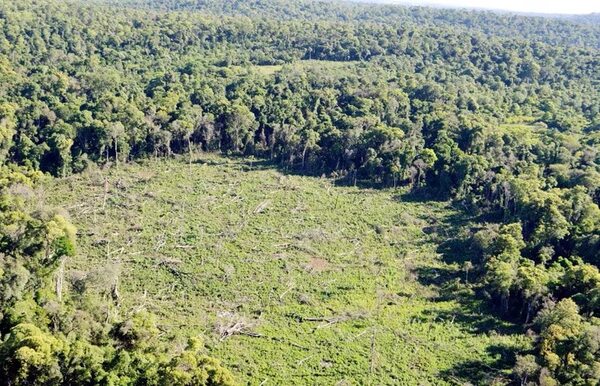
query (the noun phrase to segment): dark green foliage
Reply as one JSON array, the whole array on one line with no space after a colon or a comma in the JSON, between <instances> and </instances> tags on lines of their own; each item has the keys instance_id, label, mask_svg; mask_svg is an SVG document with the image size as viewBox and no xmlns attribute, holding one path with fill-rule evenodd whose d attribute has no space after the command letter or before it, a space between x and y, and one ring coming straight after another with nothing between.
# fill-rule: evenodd
<instances>
[{"instance_id":1,"label":"dark green foliage","mask_svg":"<svg viewBox=\"0 0 600 386\"><path fill-rule=\"evenodd\" d=\"M405 186L424 197L455 200L468 212L486 219L473 235L473 261L465 265L465 282L472 269L472 285L496 304L504 316L530 324L535 318L540 341L536 368L529 353L520 357L514 374L523 382L590 384L598 377L597 320L600 304L599 256L600 252L600 136L600 29L594 18L532 18L488 13L309 1L257 0L200 1L176 0L81 1L26 0L0 2L0 307L0 333L8 337L3 345L8 383L108 382L157 382L167 379L173 383L231 382L218 365L194 348L178 359L165 359L149 350L156 332L148 313L111 317L111 307L119 305L118 282L110 274L96 280L97 292L83 290L94 281L76 280L83 317L68 319L70 308L61 306L62 277L53 295L49 285L75 250L75 231L63 214L32 207L31 188L42 172L65 177L94 163L119 165L135 158L187 154L190 165L197 150L266 157L284 169L317 175L329 175L348 185ZM170 373L156 363L175 368L198 366L196 374ZM79 323L75 340L61 336L71 323ZM576 328L553 321L555 314L566 315ZM71 346L79 356L69 358Z\"/></svg>"},{"instance_id":2,"label":"dark green foliage","mask_svg":"<svg viewBox=\"0 0 600 386\"><path fill-rule=\"evenodd\" d=\"M146 312L137 312L129 319L119 322L97 319L86 327L84 320L95 319L93 306L77 309L62 300L63 271L62 262L75 254L75 229L63 216L50 211L32 210L33 188L41 174L2 166L0 172L0 322L0 385L69 385L132 384L163 385L172 384L174 378L182 385L234 385L232 377L218 362L202 353L202 347L195 345L186 367L196 375L187 382L181 379L181 369L169 367L178 360L156 350L153 339L157 333L153 317ZM76 314L75 326L69 326L72 314ZM104 333L111 324L114 334ZM159 377L158 369L164 367ZM54 284L55 290L49 288Z\"/></svg>"},{"instance_id":3,"label":"dark green foliage","mask_svg":"<svg viewBox=\"0 0 600 386\"><path fill-rule=\"evenodd\" d=\"M149 154L157 156L198 148L267 155L288 166L314 173L332 172L370 180L390 185L404 181L416 185L426 181L440 196L482 194L484 184L493 182L487 170L523 174L531 161L548 167L575 162L574 153L584 150L586 167L596 165L586 137L581 138L581 150L549 130L537 142L518 145L517 133L497 131L504 119L513 115L527 115L553 129L576 133L598 119L597 52L594 48L575 49L567 45L552 46L523 39L481 35L476 29L429 26L438 16L453 19L458 11L418 10L424 23L409 22L400 30L376 19L371 23L353 23L336 20L307 21L294 17L283 24L262 18L255 21L234 17L218 17L197 13L181 14L105 8L99 13L84 5L67 6L49 1L46 7L3 4L6 20L4 45L0 50L6 57L3 86L5 126L0 148L10 151L10 160L40 168L61 176L85 167L87 159L117 162ZM239 11L243 4L197 3L203 8ZM439 153L433 168L418 157L427 147ZM579 174L561 177L561 184L583 184ZM286 64L273 74L261 71L263 64ZM562 30L570 23L544 20L552 30ZM280 3L261 2L259 8L279 12ZM349 62L347 66L329 68L326 61ZM485 15L465 12L457 20ZM374 9L404 12L404 8L384 7ZM23 7L31 9L30 19L23 17ZM352 15L354 6L338 5ZM309 3L311 7L330 7L324 4ZM380 136L392 133L393 141Z\"/></svg>"},{"instance_id":4,"label":"dark green foliage","mask_svg":"<svg viewBox=\"0 0 600 386\"><path fill-rule=\"evenodd\" d=\"M218 361L203 354L202 353L202 342L196 339L192 339L189 343L187 349L166 364L159 370L160 374L161 384L168 385L182 386L203 385L214 385L231 386L235 384L234 380L226 369L224 369Z\"/></svg>"}]
</instances>

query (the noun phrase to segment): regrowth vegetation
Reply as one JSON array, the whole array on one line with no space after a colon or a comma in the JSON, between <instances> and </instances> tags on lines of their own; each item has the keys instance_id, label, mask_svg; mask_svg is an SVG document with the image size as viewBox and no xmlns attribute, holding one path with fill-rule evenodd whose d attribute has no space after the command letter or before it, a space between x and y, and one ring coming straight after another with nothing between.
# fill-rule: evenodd
<instances>
[{"instance_id":1,"label":"regrowth vegetation","mask_svg":"<svg viewBox=\"0 0 600 386\"><path fill-rule=\"evenodd\" d=\"M88 290L78 296L92 282L84 280L90 276L78 276L64 268L76 252L75 242L76 230L59 211L46 209L37 190L41 173L2 166L0 174L0 331L3 337L0 347L0 385L33 385L70 384L93 385L104 384L193 385L204 384L233 385L234 381L230 373L216 360L206 355L206 350L200 339L193 338L176 351L158 350L153 344L160 336L153 315L143 310L119 312L118 278L105 273L94 282L96 291Z\"/></svg>"},{"instance_id":2,"label":"regrowth vegetation","mask_svg":"<svg viewBox=\"0 0 600 386\"><path fill-rule=\"evenodd\" d=\"M600 284L599 262L600 138L600 27L592 20L531 18L464 11L316 2L151 0L71 2L21 0L0 2L0 160L2 164L1 303L2 373L5 383L134 382L161 383L230 383L230 374L205 354L205 349L239 365L222 350L196 340L178 348L151 344L161 333L151 314L133 306L131 296L142 296L130 282L127 297L121 294L118 280L85 288L91 267L82 266L81 287L65 285L65 270L77 248L66 214L35 206L34 186L42 171L63 178L102 165L122 174L133 159L154 158L156 163L179 153L187 162L189 175L200 173L194 163L200 151L261 158L288 172L330 177L341 184L406 190L419 200L452 200L463 215L474 217L452 231L461 237L439 245L446 263L461 264L462 273L452 283L474 296L461 297L459 290L446 293L465 308L482 300L501 318L517 324L532 340L532 346L513 344L502 368L513 365L512 382L588 385L600 380L598 319ZM390 369L384 372L376 360L360 372L390 383L402 365L394 366L392 352L385 353ZM106 229L116 226L111 182L106 178L101 202ZM237 259L254 258L252 246L226 248L235 277ZM156 272L157 288L178 272L178 262L164 262ZM224 336L251 331L243 320L222 326ZM440 271L417 271L417 276L437 287ZM483 378L479 372L454 370L457 377L474 382ZM82 234L84 256L101 258L88 244L94 239ZM106 245L103 269L119 270L107 264L117 252ZM384 242L369 246L386 265ZM319 268L330 261L316 254L312 263ZM403 318L382 320L377 331ZM97 273L103 279L120 277L123 273ZM398 273L389 276L390 286L399 285ZM170 240L158 240L157 256ZM138 231L123 227L121 237ZM183 213L182 224L195 223ZM157 262L147 255L147 269ZM448 362L432 368L449 370ZM451 253L457 244L464 254ZM124 202L123 212L136 203ZM205 289L202 296L219 296ZM257 352L247 349L252 362ZM173 205L184 205L179 196Z\"/></svg>"},{"instance_id":3,"label":"regrowth vegetation","mask_svg":"<svg viewBox=\"0 0 600 386\"><path fill-rule=\"evenodd\" d=\"M72 289L84 293L97 291L97 276L118 278L122 309L145 309L157 315L157 326L163 333L162 342L177 342L202 330L211 354L223 360L242 382L278 384L290 383L331 384L341 381L361 383L410 384L424 381L439 385L441 372L445 383L492 365L496 369L481 377L481 383L510 375L510 353L495 359L490 353L526 349L531 341L515 333L511 324L485 314L489 310L466 288L463 300L443 297L454 286L439 288L435 278L447 271L449 275L463 276L461 264L440 261L438 247L443 238L454 231L461 215L444 203L405 202L397 190L372 190L333 186L330 180L285 175L262 162L216 158L206 155L189 166L184 157L174 161L150 161L104 172L96 169L46 187L47 198L67 206L80 230L82 250L64 267L74 278L88 284Z\"/></svg>"}]
</instances>

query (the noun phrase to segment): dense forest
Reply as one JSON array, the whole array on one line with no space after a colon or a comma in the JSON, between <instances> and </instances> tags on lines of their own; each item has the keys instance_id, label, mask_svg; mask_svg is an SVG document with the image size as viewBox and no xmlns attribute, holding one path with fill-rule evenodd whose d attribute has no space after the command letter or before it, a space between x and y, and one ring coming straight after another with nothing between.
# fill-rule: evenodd
<instances>
[{"instance_id":1,"label":"dense forest","mask_svg":"<svg viewBox=\"0 0 600 386\"><path fill-rule=\"evenodd\" d=\"M62 302L61 264L76 248L76 231L64 214L38 207L32 188L45 176L65 177L97 164L115 167L139 158L190 157L199 151L263 158L295 173L332 176L341 184L410 189L412 195L431 200L452 200L464 211L481 219L464 240L474 258L464 265L469 274L458 283L473 289L505 318L520 323L536 340L531 352L516 353L513 382L549 385L595 385L600 378L600 25L594 17L561 19L519 16L483 12L329 2L268 0L245 1L157 0L102 1L2 0L0 4L0 332L0 384L233 384L233 377L194 340L176 357L152 351L151 336L157 334L150 314L112 315L116 311L99 309L92 299ZM118 287L113 284L104 296L118 301Z\"/></svg>"}]
</instances>

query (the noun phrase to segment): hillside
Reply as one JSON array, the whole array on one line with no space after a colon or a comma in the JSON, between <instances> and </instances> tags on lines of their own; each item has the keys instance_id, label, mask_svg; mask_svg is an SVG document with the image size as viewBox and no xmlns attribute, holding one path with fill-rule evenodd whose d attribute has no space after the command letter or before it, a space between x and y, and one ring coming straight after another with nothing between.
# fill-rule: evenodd
<instances>
[{"instance_id":1,"label":"hillside","mask_svg":"<svg viewBox=\"0 0 600 386\"><path fill-rule=\"evenodd\" d=\"M307 0L0 0L0 386L142 385L147 386L233 386L239 384L400 384L597 385L600 378L600 27L596 23L569 19L450 9Z\"/></svg>"},{"instance_id":2,"label":"hillside","mask_svg":"<svg viewBox=\"0 0 600 386\"><path fill-rule=\"evenodd\" d=\"M477 31L491 37L518 38L522 41L537 41L550 44L571 45L600 49L600 29L594 22L596 16L568 18L560 21L541 17L532 17L512 13L414 6L373 2L366 4L360 1L336 0L296 0L292 2L284 0L93 0L97 3L144 9L195 12L200 12L213 15L246 16L255 19L265 18L289 21L294 20L324 21L363 24L378 23L401 28L411 27L416 25L432 28L461 28L465 33Z\"/></svg>"},{"instance_id":3,"label":"hillside","mask_svg":"<svg viewBox=\"0 0 600 386\"><path fill-rule=\"evenodd\" d=\"M53 182L44 189L48 202L68 209L79 232L79 251L66 265L66 277L79 277L77 273L92 272L111 272L118 280L122 300L121 311L127 314L144 307L157 315L163 343L180 340L189 335L203 335L212 355L222 359L242 383L275 385L285 383L320 384L417 384L453 384L459 379L482 385L506 373L501 371L511 359L507 352L526 347L527 340L515 334L518 330L483 313L487 309L464 287L464 299L444 297L444 286L452 278L466 279L459 262L442 244L465 220L445 202L418 202L394 190L378 190L333 186L331 180L283 174L264 162L204 156L189 166L184 160L148 161L102 171L96 170Z\"/></svg>"}]
</instances>

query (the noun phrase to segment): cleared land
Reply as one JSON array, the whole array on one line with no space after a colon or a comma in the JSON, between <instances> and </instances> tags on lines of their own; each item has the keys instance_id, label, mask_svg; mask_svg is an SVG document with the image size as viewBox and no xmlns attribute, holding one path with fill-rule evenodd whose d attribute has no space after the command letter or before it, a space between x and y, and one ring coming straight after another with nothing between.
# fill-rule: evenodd
<instances>
[{"instance_id":1,"label":"cleared land","mask_svg":"<svg viewBox=\"0 0 600 386\"><path fill-rule=\"evenodd\" d=\"M210 352L225 363L242 383L270 385L293 384L458 384L467 380L475 384L487 384L511 363L507 348L526 345L510 326L492 317L464 283L466 274L460 268L467 251L453 240L469 222L444 202L420 202L395 190L376 190L334 186L329 179L287 175L265 163L244 159L230 159L207 155L190 165L184 159L147 161L102 171L94 170L65 179L48 182L45 191L46 200L69 211L79 231L78 255L67 263L67 274L94 271L106 275L119 275L120 306L126 313L145 308L157 315L162 340L184 342L187 335L202 335Z\"/></svg>"}]
</instances>

